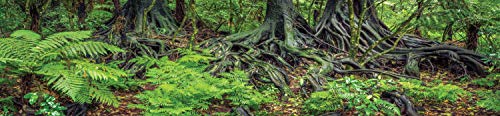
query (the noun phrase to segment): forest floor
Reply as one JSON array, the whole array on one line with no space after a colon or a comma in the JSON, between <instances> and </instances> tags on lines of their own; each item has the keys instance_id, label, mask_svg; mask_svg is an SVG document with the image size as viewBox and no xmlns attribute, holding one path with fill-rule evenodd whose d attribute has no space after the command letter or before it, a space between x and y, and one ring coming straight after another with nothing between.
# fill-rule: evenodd
<instances>
[{"instance_id":1,"label":"forest floor","mask_svg":"<svg viewBox=\"0 0 500 116\"><path fill-rule=\"evenodd\" d=\"M480 98L475 94L467 98L461 98L455 102L446 101L441 103L429 102L416 102L414 104L420 114L433 116L442 115L485 115L489 116L496 115L500 115L500 113L488 110L477 106L476 103ZM451 68L445 67L444 63L434 69L429 68L425 68L421 71L420 80L425 83L429 83L439 79L442 84L452 84L458 86L471 93L481 90L500 90L500 86L496 85L493 87L487 88L474 85L469 81L462 81L461 78L464 75L458 75ZM262 105L262 109L274 115L300 115L302 110L302 105L305 100L304 96L300 96L300 86L298 80L291 80L290 87L292 91L296 96L280 101L280 103ZM140 114L142 110L135 109L131 109L126 106L129 104L136 104L140 101L134 97L139 91L118 91L114 93L121 99L120 107L116 107L108 106L104 104L99 104L87 112L88 115L133 115ZM204 30L195 37L198 38L197 42L216 37L225 36L221 34L214 33L208 30ZM210 107L208 112L204 113L226 112L230 112L232 108L229 106L215 104ZM299 64L301 65L292 71L288 70L291 77L297 77L302 76L307 73L305 67L304 69L305 64ZM177 47L186 47L190 36L182 36L184 37L179 37L177 42L170 42L169 45ZM466 43L455 41L449 41L445 43L463 47ZM390 69L395 72L400 72L403 70L400 66ZM342 112L343 115L353 115L357 112ZM146 90L152 90L155 88L147 87L142 88L149 88ZM176 60L175 58L171 60Z\"/></svg>"},{"instance_id":2,"label":"forest floor","mask_svg":"<svg viewBox=\"0 0 500 116\"><path fill-rule=\"evenodd\" d=\"M476 104L479 98L475 93L468 98L460 98L455 102L445 101L440 103L430 102L414 102L415 107L417 108L418 112L424 115L500 115L500 112L495 112L478 107ZM119 107L115 107L102 104L90 104L86 113L86 115L101 115L105 116L116 115L140 115L142 111L138 109L132 109L127 106L130 104L137 104L141 101L134 97L134 96L144 90L153 90L155 87L144 86L140 89L126 91L124 90L113 92L120 99L120 103ZM430 68L425 68L421 71L420 80L425 83L429 83L439 79L444 84L452 84L460 87L467 91L472 93L479 90L500 90L500 86L496 85L493 87L487 88L474 85L469 81L463 81L461 75L457 75L452 69L443 66L439 66L433 70ZM280 103L268 104L261 106L265 111L275 115L299 115L302 113L301 106L305 100L305 96L301 96L300 89L298 80L291 80L290 87L295 96L291 97L286 100L281 100ZM61 97L56 93L50 91L46 84L32 84L28 82L20 82L22 79L18 79L19 84L12 88L0 87L0 90L12 93L11 96L23 96L26 91L31 91L42 90L54 96L64 105L70 101L69 99L60 99ZM167 44L172 47L177 48L186 47L190 37L187 33L186 36L177 37L175 42L170 41L165 37L157 37L157 39L164 39L168 41ZM201 30L196 37L198 42L211 38L225 36L224 34L214 33L208 30ZM215 104L211 106L205 113L226 112L230 112L232 108L228 106ZM300 74L306 74L305 68L299 66L292 71L289 71L292 77L303 76ZM18 106L24 106L19 103L28 103L22 98L15 98L17 102ZM451 41L453 42L445 42L459 46L464 46L463 42ZM395 72L401 72L401 67L390 69ZM356 112L343 112L344 115L352 115ZM36 79L32 79L32 83L40 83L42 82ZM29 85L46 85L36 87ZM176 59L176 57L171 57L172 61ZM24 112L17 112L20 114L24 114Z\"/></svg>"},{"instance_id":3,"label":"forest floor","mask_svg":"<svg viewBox=\"0 0 500 116\"><path fill-rule=\"evenodd\" d=\"M419 113L428 116L447 115L445 116L458 115L483 115L487 116L500 115L498 112L493 112L477 106L476 103L479 98L477 95L473 95L468 98L461 98L454 102L447 101L439 103L431 102L418 102L414 103ZM126 106L129 104L136 104L140 101L134 97L139 91L118 91L114 93L121 99L120 107L114 107L103 104L96 105L87 112L88 115L101 115L105 116L114 115L136 115L141 113L141 110L135 109L131 109ZM500 86L496 86L491 88L486 88L473 85L468 82L461 82L455 78L458 77L449 70L439 70L435 71L423 71L420 77L423 82L429 83L436 79L441 79L443 84L451 84L456 85L472 93L476 91L488 89L493 90L500 90ZM301 113L302 102L304 101L304 97L300 96L296 96L276 104L268 104L261 107L263 109L276 115L300 115ZM206 113L223 112L230 112L232 107L215 105L210 107L210 111ZM299 86L296 81L292 80L290 87L294 93L294 94L299 95ZM342 115L352 115L356 112L343 112Z\"/></svg>"}]
</instances>

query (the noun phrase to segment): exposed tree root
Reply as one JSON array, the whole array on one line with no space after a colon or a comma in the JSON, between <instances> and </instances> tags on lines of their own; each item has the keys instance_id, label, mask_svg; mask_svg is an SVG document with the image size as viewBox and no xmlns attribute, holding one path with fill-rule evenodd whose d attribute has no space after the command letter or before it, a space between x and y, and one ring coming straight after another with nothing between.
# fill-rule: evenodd
<instances>
[{"instance_id":1,"label":"exposed tree root","mask_svg":"<svg viewBox=\"0 0 500 116\"><path fill-rule=\"evenodd\" d=\"M454 46L446 45L431 41L423 40L418 37L411 35L398 35L399 29L394 33L389 30L387 26L376 17L376 12L373 5L375 5L374 1L370 0L358 3L354 6L356 23L364 17L367 19L360 25L359 45L351 45L351 28L349 18L349 14L346 0L329 0L323 17L316 28L317 33L315 35L322 40L317 40L327 44L320 44L317 48L327 49L332 52L337 53L345 53L354 47L359 50L359 54L356 55L361 57L360 64L367 67L378 67L383 62L378 62L376 59L380 57L387 59L401 61L406 61L407 65L405 69L406 74L414 76L418 76L418 65L422 60L419 59L433 58L445 60L449 60L455 63L460 64L466 74L469 71L483 76L485 64L480 59L485 57L472 51ZM365 16L360 16L363 12L366 11ZM361 7L361 6L366 4L365 8Z\"/></svg>"},{"instance_id":2,"label":"exposed tree root","mask_svg":"<svg viewBox=\"0 0 500 116\"><path fill-rule=\"evenodd\" d=\"M404 95L402 95L397 92L385 92L382 94L382 98L387 98L391 99L389 101L394 103L400 108L401 112L402 112L407 115L412 116L419 116L419 114L418 114L410 100Z\"/></svg>"},{"instance_id":3,"label":"exposed tree root","mask_svg":"<svg viewBox=\"0 0 500 116\"><path fill-rule=\"evenodd\" d=\"M287 89L290 79L284 68L293 69L300 64L308 64L299 59L305 58L313 61L317 64L309 64L308 68L307 77L308 83L312 86L315 91L320 91L324 88L320 87L326 82L327 75L332 72L341 74L362 73L369 73L367 74L377 73L384 74L396 77L404 77L413 78L410 76L406 76L390 72L371 69L366 69L360 64L348 59L340 58L336 58L337 55L326 53L312 47L321 43L316 41L311 29L302 17L295 12L291 1L287 0L269 0L266 18L265 22L257 29L248 32L232 35L222 39L214 39L204 42L202 46L209 49L218 58L208 70L213 73L223 72L228 70L239 69L243 69L250 73L255 80L266 83L272 83L282 90ZM353 67L357 70L347 70L347 66Z\"/></svg>"},{"instance_id":4,"label":"exposed tree root","mask_svg":"<svg viewBox=\"0 0 500 116\"><path fill-rule=\"evenodd\" d=\"M74 103L70 103L72 104L67 105L66 115L77 116L84 116L86 113L88 109L88 105L86 104Z\"/></svg>"},{"instance_id":5,"label":"exposed tree root","mask_svg":"<svg viewBox=\"0 0 500 116\"><path fill-rule=\"evenodd\" d=\"M121 10L117 11L114 15L113 18L106 22L106 28L101 29L94 34L100 36L99 40L116 45L129 52L112 56L112 59L117 60L125 60L126 62L121 67L132 71L130 72L137 74L141 77L140 74L145 67L136 66L132 63L128 63L129 60L138 56L147 56L157 58L167 55L168 48L164 40L153 39L158 36L168 36L173 34L178 30L178 25L171 13L171 11L165 4L163 0L128 0Z\"/></svg>"},{"instance_id":6,"label":"exposed tree root","mask_svg":"<svg viewBox=\"0 0 500 116\"><path fill-rule=\"evenodd\" d=\"M318 56L317 50L311 49L308 46L314 42L310 39L312 37L309 31L311 30L303 18L298 15L293 9L292 1L287 0L270 0L268 3L267 15L264 24L257 29L244 33L237 34L221 39L214 39L201 45L211 50L211 52L220 58L208 69L215 73L235 69L242 69L247 70L255 79L266 83L271 82L281 89L287 89L290 81L286 71L282 68L294 69L292 68L300 63L300 58L308 58L319 62L322 66L318 69L310 68L321 74L325 74L331 71L332 67L331 63L327 63L324 59ZM317 84L315 84L318 91L321 87ZM322 75L315 75L316 77ZM259 78L261 77L268 77L266 78Z\"/></svg>"},{"instance_id":7,"label":"exposed tree root","mask_svg":"<svg viewBox=\"0 0 500 116\"><path fill-rule=\"evenodd\" d=\"M101 29L94 34L101 36L103 41L117 45L129 51L133 55L121 56L127 58L130 56L135 56L144 55L154 57L156 58L165 54L165 50L169 49L165 46L164 40L152 39L154 34L154 36L163 36L172 35L178 28L177 23L173 17L172 18L171 10L164 6L165 5L163 0L128 0L121 10L114 14L113 18L106 22L106 28ZM154 33L146 33L148 32L156 32Z\"/></svg>"},{"instance_id":8,"label":"exposed tree root","mask_svg":"<svg viewBox=\"0 0 500 116\"><path fill-rule=\"evenodd\" d=\"M237 107L237 108L231 110L232 113L235 113L239 116L253 116L253 115L250 111L245 108L241 107Z\"/></svg>"},{"instance_id":9,"label":"exposed tree root","mask_svg":"<svg viewBox=\"0 0 500 116\"><path fill-rule=\"evenodd\" d=\"M173 34L178 27L178 24L172 16L171 11L168 7L164 6L164 0L128 0L121 10L118 14L114 14L113 18L105 23L107 28L103 28L96 33L98 35L107 35L112 34L121 36L125 36L126 33L134 32L135 33L145 34L147 32L157 32L154 34L159 35L163 34L165 35L169 35Z\"/></svg>"}]
</instances>

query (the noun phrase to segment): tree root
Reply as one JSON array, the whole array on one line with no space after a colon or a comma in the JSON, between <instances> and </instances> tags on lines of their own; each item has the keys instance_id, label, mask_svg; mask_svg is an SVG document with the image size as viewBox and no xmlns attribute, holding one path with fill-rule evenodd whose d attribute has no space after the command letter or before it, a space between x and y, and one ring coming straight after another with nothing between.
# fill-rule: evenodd
<instances>
[{"instance_id":1,"label":"tree root","mask_svg":"<svg viewBox=\"0 0 500 116\"><path fill-rule=\"evenodd\" d=\"M382 98L389 98L391 102L394 102L401 110L402 113L403 111L406 115L415 116L419 116L410 100L404 95L402 95L397 92L383 92L382 94Z\"/></svg>"},{"instance_id":2,"label":"tree root","mask_svg":"<svg viewBox=\"0 0 500 116\"><path fill-rule=\"evenodd\" d=\"M441 43L421 39L417 36L400 34L397 32L402 32L401 29L397 29L396 32L391 32L385 24L381 21L378 18L373 7L369 8L361 8L355 5L355 9L356 15L354 20L359 21L366 17L366 19L361 23L353 25L350 24L349 14L346 9L347 7L347 1L343 0L329 0L326 7L324 15L316 27L316 32L314 35L320 38L315 40L318 44L314 47L334 53L345 53L354 48L360 50L357 52L362 54L359 61L363 67L379 67L379 65L383 63L377 61L378 57L399 61L406 61L407 63L406 74L413 76L418 76L418 65L422 61L418 59L424 59L433 58L441 60L449 60L461 65L459 66L464 69L464 73L471 72L481 75L485 75L484 64L481 59L485 57L472 51L454 46L439 44ZM359 45L351 45L351 38L352 40L351 30L358 26L360 28ZM367 7L374 4L373 0L363 1L360 6L366 3ZM359 16L362 12L367 12L366 16ZM360 56L358 53L354 56Z\"/></svg>"},{"instance_id":3,"label":"tree root","mask_svg":"<svg viewBox=\"0 0 500 116\"><path fill-rule=\"evenodd\" d=\"M72 104L67 105L66 115L77 116L84 116L86 113L88 109L88 105L86 104L74 103L70 103Z\"/></svg>"}]
</instances>

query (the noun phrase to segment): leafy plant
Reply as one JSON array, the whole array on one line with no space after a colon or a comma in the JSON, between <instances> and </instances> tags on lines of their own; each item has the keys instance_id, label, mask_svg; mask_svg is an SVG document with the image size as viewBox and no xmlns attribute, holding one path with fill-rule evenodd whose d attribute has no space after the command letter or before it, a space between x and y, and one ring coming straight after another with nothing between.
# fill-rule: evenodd
<instances>
[{"instance_id":1,"label":"leafy plant","mask_svg":"<svg viewBox=\"0 0 500 116\"><path fill-rule=\"evenodd\" d=\"M97 64L90 60L86 60L85 57L94 58L112 53L125 52L122 49L105 43L93 41L86 41L91 38L92 32L88 31L62 32L50 35L43 39L37 34L33 32L25 30L20 30L13 33L10 38L4 38L0 39L0 64L14 69L19 75L28 74L32 74L43 75L44 79L55 89L67 95L76 102L85 103L90 103L94 100L115 106L119 105L117 99L109 89L110 82L117 81L121 77L127 76L127 73L121 70L116 67L112 67L105 64Z\"/></svg>"},{"instance_id":2,"label":"leafy plant","mask_svg":"<svg viewBox=\"0 0 500 116\"><path fill-rule=\"evenodd\" d=\"M327 91L316 92L312 93L310 98L306 100L303 107L305 111L314 114L319 114L327 112L335 111L350 110L355 110L359 113L365 115L375 115L378 111L387 115L400 115L399 108L395 105L381 99L379 94L376 93L372 94L366 89L374 87L376 86L369 86L371 82L365 81L355 80L353 76L350 77L345 77L328 83L325 87Z\"/></svg>"},{"instance_id":3,"label":"leafy plant","mask_svg":"<svg viewBox=\"0 0 500 116\"><path fill-rule=\"evenodd\" d=\"M494 110L492 111L499 112L500 110L500 91L496 89L494 93L492 90L487 90L489 91L478 91L477 93L480 98L482 98L475 104L481 107L485 108L489 110Z\"/></svg>"},{"instance_id":4,"label":"leafy plant","mask_svg":"<svg viewBox=\"0 0 500 116\"><path fill-rule=\"evenodd\" d=\"M29 104L32 105L38 105L36 106L41 108L34 114L38 115L42 115L41 114L49 116L62 116L64 115L63 111L66 110L66 107L61 106L60 103L55 102L55 98L54 97L47 94L35 93L29 93L25 95L24 98L29 100ZM44 98L41 98L42 97Z\"/></svg>"},{"instance_id":5,"label":"leafy plant","mask_svg":"<svg viewBox=\"0 0 500 116\"><path fill-rule=\"evenodd\" d=\"M0 99L0 104L1 108L0 112L0 116L9 116L13 115L10 113L17 111L17 110L14 106L13 98L15 97L9 96L9 97L1 98Z\"/></svg>"},{"instance_id":6,"label":"leafy plant","mask_svg":"<svg viewBox=\"0 0 500 116\"><path fill-rule=\"evenodd\" d=\"M20 22L23 19L28 15L24 13L23 12L20 7L16 6L18 5L13 5L11 4L15 4L16 1L14 1L2 0L4 1L0 1L0 21L1 19L2 23L0 23L0 38L3 37L7 36L6 34L15 30L22 27L24 23Z\"/></svg>"},{"instance_id":7,"label":"leafy plant","mask_svg":"<svg viewBox=\"0 0 500 116\"><path fill-rule=\"evenodd\" d=\"M206 24L210 28L216 31L235 32L240 32L248 30L257 27L264 17L263 10L265 7L265 1L260 0L252 1L238 0L240 1L234 0L223 0L215 1L197 0L194 2L196 6L205 6L203 7L196 7L196 16L194 16ZM174 1L169 6L175 7ZM211 12L213 11L220 11L218 12Z\"/></svg>"},{"instance_id":8,"label":"leafy plant","mask_svg":"<svg viewBox=\"0 0 500 116\"><path fill-rule=\"evenodd\" d=\"M480 86L488 87L492 87L498 84L499 82L500 84L500 73L493 73L491 74L490 74L484 78L481 78L472 80L472 83Z\"/></svg>"},{"instance_id":9,"label":"leafy plant","mask_svg":"<svg viewBox=\"0 0 500 116\"><path fill-rule=\"evenodd\" d=\"M458 100L458 99L462 97L466 97L470 95L470 93L459 87L454 85L448 84L441 84L431 87L423 86L421 81L417 80L409 80L400 82L399 83L404 90L405 95L406 95L410 96L414 98L418 101L422 101L427 100L437 102L449 101L454 102Z\"/></svg>"},{"instance_id":10,"label":"leafy plant","mask_svg":"<svg viewBox=\"0 0 500 116\"><path fill-rule=\"evenodd\" d=\"M129 107L143 109L146 116L147 115L169 115L192 114L196 114L196 109L204 110L208 109L213 100L229 100L231 105L238 106L249 106L254 108L263 103L267 103L273 100L274 98L253 90L253 87L246 85L247 75L242 71L237 71L229 73L222 73L222 78L217 78L203 71L206 66L206 60L213 58L201 55L186 55L175 62L171 61L166 57L164 57L158 60L150 58L137 58L133 60L137 63L143 63L147 66L151 66L155 65L158 66L147 70L146 75L148 78L142 83L147 84L159 85L155 90L146 91L135 96L144 103L129 105Z\"/></svg>"}]
</instances>

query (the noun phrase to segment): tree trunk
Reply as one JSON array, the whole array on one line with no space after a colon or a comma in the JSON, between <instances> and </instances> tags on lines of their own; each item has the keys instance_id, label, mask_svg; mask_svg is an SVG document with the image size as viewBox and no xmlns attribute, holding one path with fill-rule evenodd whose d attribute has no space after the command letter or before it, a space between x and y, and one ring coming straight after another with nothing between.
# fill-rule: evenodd
<instances>
[{"instance_id":1,"label":"tree trunk","mask_svg":"<svg viewBox=\"0 0 500 116\"><path fill-rule=\"evenodd\" d=\"M41 32L40 28L41 20L40 20L41 18L40 13L36 5L34 4L33 3L29 9L29 14L31 18L31 23L30 30L34 31L35 32L39 33Z\"/></svg>"},{"instance_id":2,"label":"tree trunk","mask_svg":"<svg viewBox=\"0 0 500 116\"><path fill-rule=\"evenodd\" d=\"M149 32L154 32L154 34L164 35L168 35L173 33L177 28L177 24L175 20L172 16L170 9L165 5L164 0L128 0L120 10L118 0L114 0L115 9L121 12L116 12L114 17L106 23L110 29L102 29L97 33L101 35L106 35L110 32L117 33L122 33L120 35L124 35L123 33L128 33L133 32L142 35L146 34L148 35L152 34Z\"/></svg>"},{"instance_id":3,"label":"tree trunk","mask_svg":"<svg viewBox=\"0 0 500 116\"><path fill-rule=\"evenodd\" d=\"M266 15L263 24L258 28L252 31L235 34L227 37L222 40L212 40L203 46L212 51L215 55L224 58L217 61L209 68L211 72L215 73L222 72L233 69L254 69L249 72L249 74L255 76L256 80L266 83L273 83L280 89L286 91L289 82L289 78L283 68L292 69L299 64L301 58L307 58L315 60L322 60L320 57L307 50L308 46L312 45L313 39L312 30L303 18L295 10L291 0L268 0L267 3ZM332 69L315 68L314 70L327 72ZM316 90L320 90L321 88L319 84L314 84ZM235 62L231 64L224 63L228 61ZM261 77L267 77L267 82L265 79L261 79ZM330 66L324 66L324 68L330 68ZM321 63L326 65L326 61ZM309 79L313 80L317 79Z\"/></svg>"},{"instance_id":4,"label":"tree trunk","mask_svg":"<svg viewBox=\"0 0 500 116\"><path fill-rule=\"evenodd\" d=\"M158 39L155 37L162 37L173 34L177 29L177 23L173 17L169 8L165 5L164 0L128 0L121 8L119 0L113 0L113 2L115 9L113 18L112 18L106 22L107 28L102 28L94 34L102 36L102 41L118 46L128 51L127 53L112 57L116 60L122 60L127 61L138 56L147 56L155 58L160 58L166 55L168 50L170 49L166 44L165 40ZM129 69L137 72L132 73L139 73L145 69L138 69L133 63L127 62L121 67L124 69Z\"/></svg>"},{"instance_id":5,"label":"tree trunk","mask_svg":"<svg viewBox=\"0 0 500 116\"><path fill-rule=\"evenodd\" d=\"M454 22L449 22L451 23L448 23L443 32L442 36L442 40L443 42L447 40L450 40L448 41L452 40L453 36L453 28Z\"/></svg>"},{"instance_id":6,"label":"tree trunk","mask_svg":"<svg viewBox=\"0 0 500 116\"><path fill-rule=\"evenodd\" d=\"M176 0L176 4L175 11L174 16L175 14L175 19L179 22L181 22L185 16L185 0Z\"/></svg>"},{"instance_id":7,"label":"tree trunk","mask_svg":"<svg viewBox=\"0 0 500 116\"><path fill-rule=\"evenodd\" d=\"M120 0L113 0L114 10L114 16L120 16L121 12L120 13L121 9L121 5L119 1Z\"/></svg>"},{"instance_id":8,"label":"tree trunk","mask_svg":"<svg viewBox=\"0 0 500 116\"><path fill-rule=\"evenodd\" d=\"M478 32L480 31L481 24L479 23L475 23L471 24L468 24L467 32L466 37L467 35L467 40L466 45L467 43L467 49L472 50L476 50L478 46L478 40L479 36Z\"/></svg>"},{"instance_id":9,"label":"tree trunk","mask_svg":"<svg viewBox=\"0 0 500 116\"><path fill-rule=\"evenodd\" d=\"M84 27L86 16L87 18L87 6L84 1L86 0L80 0L76 3L77 5L77 10L78 20L78 24L80 29L84 29L86 27Z\"/></svg>"},{"instance_id":10,"label":"tree trunk","mask_svg":"<svg viewBox=\"0 0 500 116\"><path fill-rule=\"evenodd\" d=\"M422 37L422 35L421 30L420 30L418 25L416 26L415 27L414 34L418 36L418 37ZM417 9L421 9L423 6L423 1L418 1L418 5ZM416 20L419 20L422 14L422 12L421 12L417 15Z\"/></svg>"}]
</instances>

